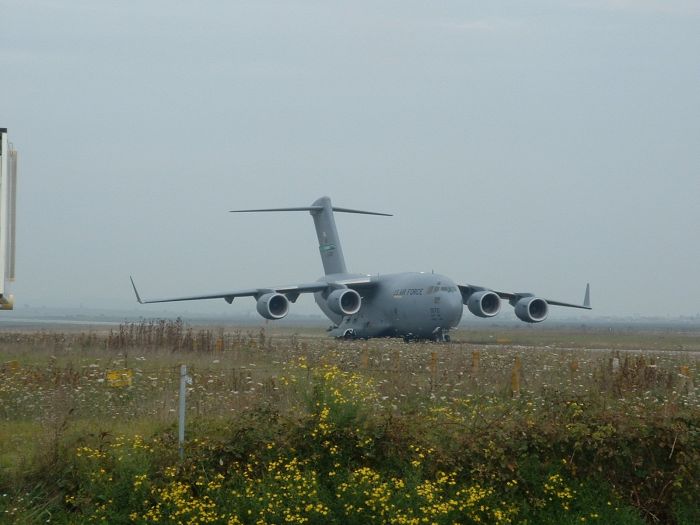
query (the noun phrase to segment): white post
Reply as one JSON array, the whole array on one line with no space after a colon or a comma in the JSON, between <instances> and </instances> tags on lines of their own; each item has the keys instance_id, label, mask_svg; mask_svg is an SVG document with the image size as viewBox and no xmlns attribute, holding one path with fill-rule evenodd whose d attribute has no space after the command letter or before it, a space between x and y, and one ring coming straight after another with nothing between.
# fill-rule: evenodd
<instances>
[{"instance_id":1,"label":"white post","mask_svg":"<svg viewBox=\"0 0 700 525\"><path fill-rule=\"evenodd\" d=\"M185 364L180 365L179 401L179 409L178 428L179 432L178 436L179 446L179 455L181 460L184 459L185 424L186 393L187 375L187 368Z\"/></svg>"}]
</instances>

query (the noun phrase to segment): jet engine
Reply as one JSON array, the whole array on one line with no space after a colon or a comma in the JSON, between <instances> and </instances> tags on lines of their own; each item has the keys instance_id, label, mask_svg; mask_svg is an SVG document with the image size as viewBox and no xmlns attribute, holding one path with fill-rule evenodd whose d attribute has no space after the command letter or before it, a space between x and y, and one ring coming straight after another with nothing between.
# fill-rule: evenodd
<instances>
[{"instance_id":1,"label":"jet engine","mask_svg":"<svg viewBox=\"0 0 700 525\"><path fill-rule=\"evenodd\" d=\"M467 301L467 307L476 316L485 318L494 316L499 313L501 306L501 301L499 295L492 291L487 290L485 291L476 292L470 295Z\"/></svg>"},{"instance_id":2,"label":"jet engine","mask_svg":"<svg viewBox=\"0 0 700 525\"><path fill-rule=\"evenodd\" d=\"M548 303L543 299L532 296L520 298L515 305L515 313L517 317L523 321L530 323L536 323L544 321L547 317L548 313Z\"/></svg>"},{"instance_id":3,"label":"jet engine","mask_svg":"<svg viewBox=\"0 0 700 525\"><path fill-rule=\"evenodd\" d=\"M361 306L361 296L357 291L350 289L337 289L330 293L327 299L327 304L330 310L339 315L352 315L358 312Z\"/></svg>"},{"instance_id":4,"label":"jet engine","mask_svg":"<svg viewBox=\"0 0 700 525\"><path fill-rule=\"evenodd\" d=\"M289 301L283 294L275 293L268 293L261 296L257 301L256 307L259 314L266 319L275 320L283 318L289 313Z\"/></svg>"}]
</instances>

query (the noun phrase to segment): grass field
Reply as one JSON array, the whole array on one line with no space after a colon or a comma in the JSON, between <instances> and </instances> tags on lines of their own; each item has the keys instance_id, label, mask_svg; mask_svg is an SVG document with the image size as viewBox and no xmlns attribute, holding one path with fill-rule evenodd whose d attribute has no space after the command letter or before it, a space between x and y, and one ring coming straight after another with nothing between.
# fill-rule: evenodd
<instances>
[{"instance_id":1,"label":"grass field","mask_svg":"<svg viewBox=\"0 0 700 525\"><path fill-rule=\"evenodd\" d=\"M457 332L450 344L406 343L390 340L341 342L325 338L322 331L189 328L178 322L153 321L101 332L0 332L0 521L8 523L594 523L700 523L700 334L693 332L573 329L565 330L510 330ZM177 420L179 365L185 363L193 380L187 391L187 434L184 460L178 459Z\"/></svg>"}]
</instances>

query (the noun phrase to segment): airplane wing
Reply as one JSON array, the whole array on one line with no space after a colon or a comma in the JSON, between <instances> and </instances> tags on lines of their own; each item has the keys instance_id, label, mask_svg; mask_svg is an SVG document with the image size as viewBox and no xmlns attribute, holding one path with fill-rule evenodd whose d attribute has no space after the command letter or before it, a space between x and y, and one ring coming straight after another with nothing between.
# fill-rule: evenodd
<instances>
[{"instance_id":1,"label":"airplane wing","mask_svg":"<svg viewBox=\"0 0 700 525\"><path fill-rule=\"evenodd\" d=\"M534 297L534 294L530 293L522 292L513 293L493 290L485 287L467 284L458 286L465 300L471 295L476 292L485 291L490 291L496 293L500 298L508 300L512 305L524 297ZM587 283L583 304L577 304L569 303L543 298L549 305L568 307L591 310L592 308L590 304L590 284Z\"/></svg>"},{"instance_id":2,"label":"airplane wing","mask_svg":"<svg viewBox=\"0 0 700 525\"><path fill-rule=\"evenodd\" d=\"M291 302L295 302L298 297L301 293L312 293L325 290L333 284L322 282L309 283L277 287L244 289L200 295L169 298L153 299L145 300L141 298L132 277L130 278L138 303L143 304L184 301L222 298L230 304L236 297L257 297L266 293L275 292L286 295Z\"/></svg>"}]
</instances>

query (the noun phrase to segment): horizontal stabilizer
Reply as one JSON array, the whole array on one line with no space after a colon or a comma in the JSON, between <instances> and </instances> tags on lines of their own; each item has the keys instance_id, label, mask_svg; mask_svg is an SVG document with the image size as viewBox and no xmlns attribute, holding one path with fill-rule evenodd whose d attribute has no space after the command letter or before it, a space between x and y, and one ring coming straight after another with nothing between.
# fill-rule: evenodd
<instances>
[{"instance_id":1,"label":"horizontal stabilizer","mask_svg":"<svg viewBox=\"0 0 700 525\"><path fill-rule=\"evenodd\" d=\"M362 214L382 216L394 216L391 214L377 212L365 211L346 208L332 207L332 210L335 212Z\"/></svg>"},{"instance_id":2,"label":"horizontal stabilizer","mask_svg":"<svg viewBox=\"0 0 700 525\"><path fill-rule=\"evenodd\" d=\"M333 206L329 197L325 196L317 199L309 206L297 207L265 208L229 210L234 213L263 212L308 211L313 219L318 241L319 250L325 275L347 274L348 272L335 222L335 212L383 216L391 216L391 214L346 208Z\"/></svg>"},{"instance_id":3,"label":"horizontal stabilizer","mask_svg":"<svg viewBox=\"0 0 700 525\"><path fill-rule=\"evenodd\" d=\"M324 208L321 206L308 206L306 207L292 207L282 208L260 209L252 209L234 210L230 210L231 213L237 213L260 212L271 212L294 211L319 211Z\"/></svg>"},{"instance_id":4,"label":"horizontal stabilizer","mask_svg":"<svg viewBox=\"0 0 700 525\"><path fill-rule=\"evenodd\" d=\"M323 206L308 206L306 207L292 207L282 208L260 209L230 210L231 213L267 212L301 211L320 211L324 209ZM391 214L359 210L347 208L335 207L331 207L334 212L361 214L383 216L394 216Z\"/></svg>"}]
</instances>

